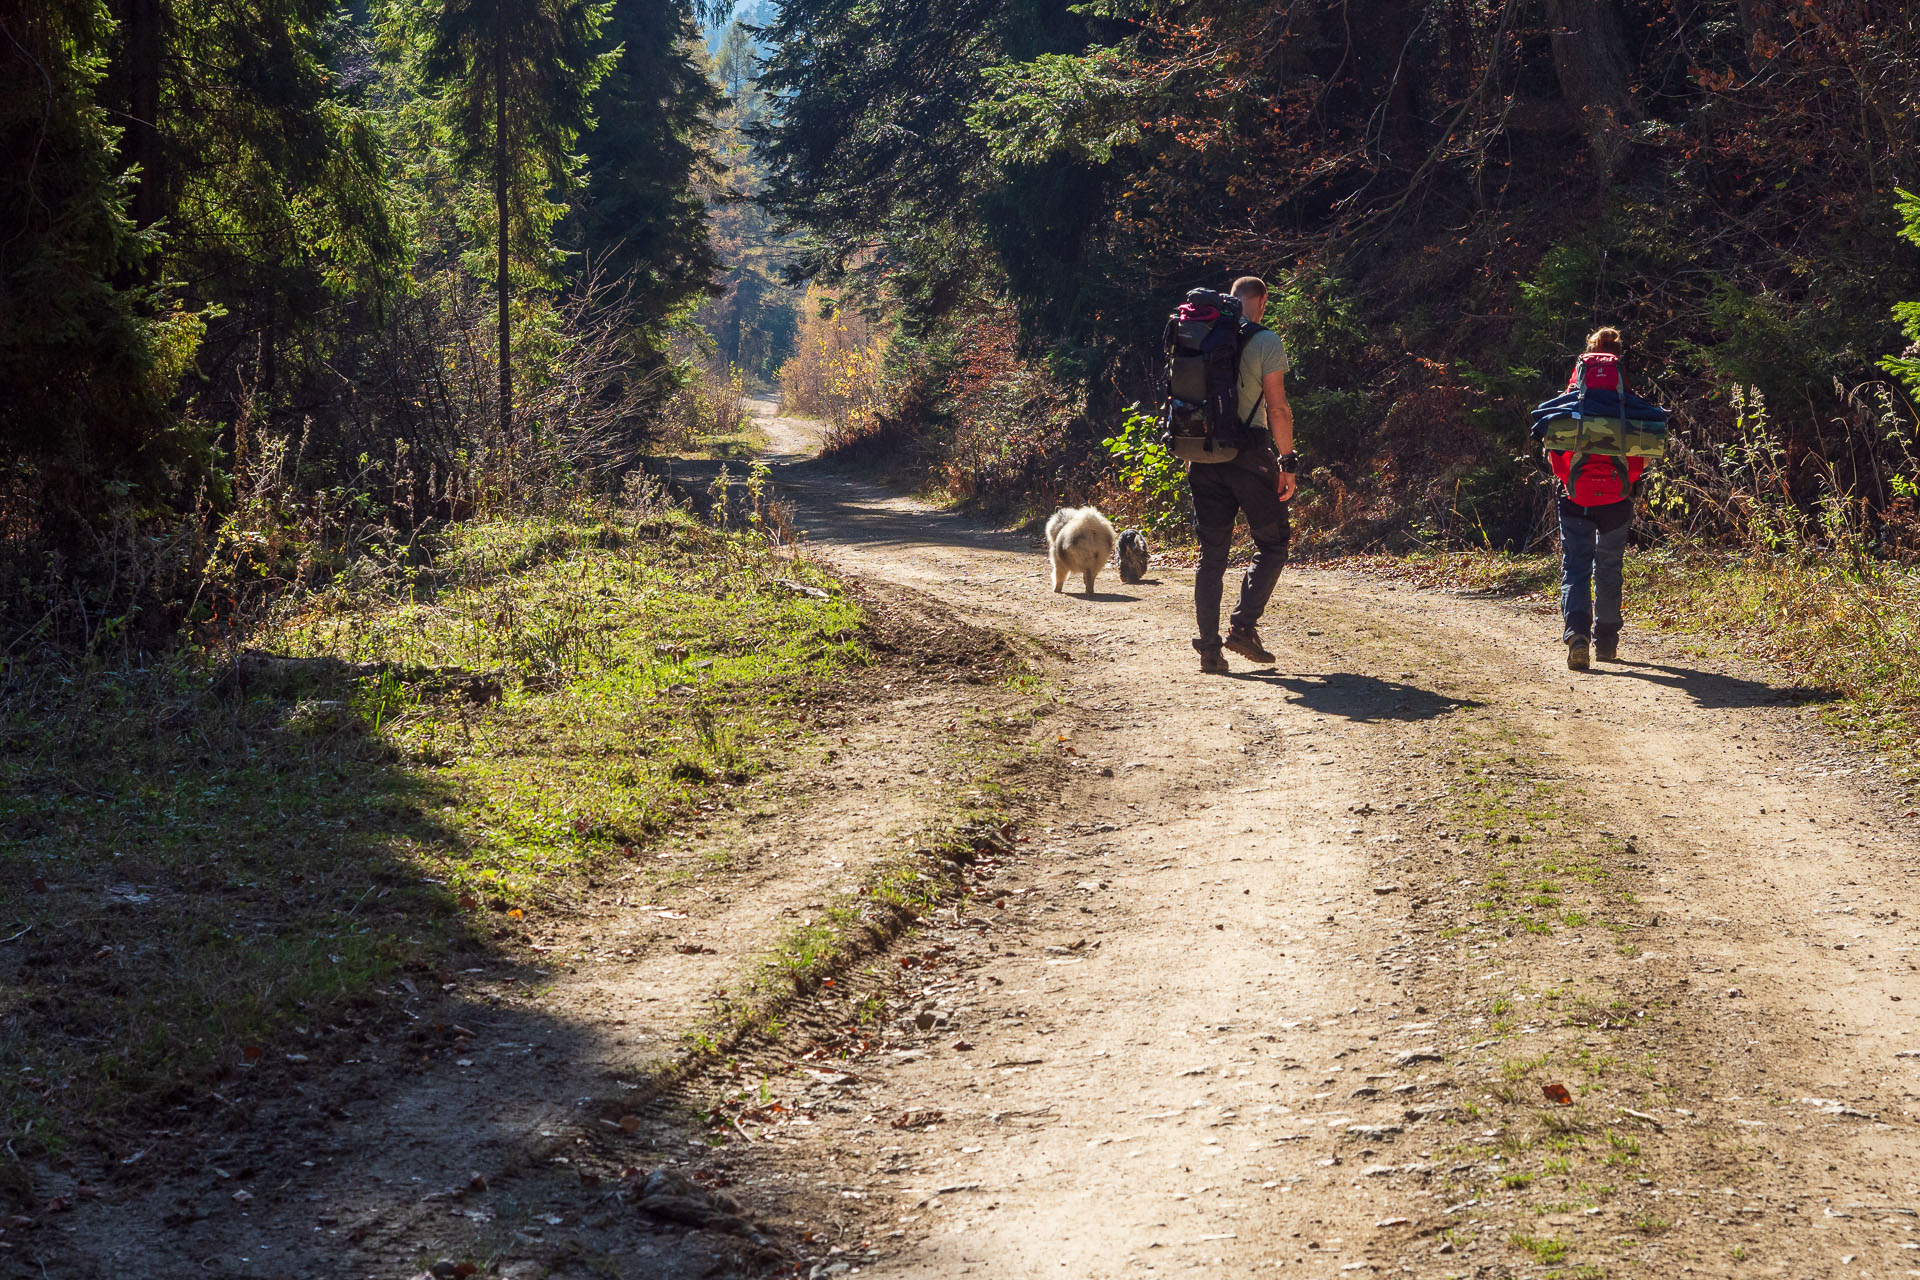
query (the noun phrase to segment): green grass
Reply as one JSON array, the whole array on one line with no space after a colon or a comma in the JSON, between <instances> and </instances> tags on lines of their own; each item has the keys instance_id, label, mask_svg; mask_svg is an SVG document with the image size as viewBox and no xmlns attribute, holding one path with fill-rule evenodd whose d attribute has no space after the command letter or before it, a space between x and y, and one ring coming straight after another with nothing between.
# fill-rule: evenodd
<instances>
[{"instance_id":1,"label":"green grass","mask_svg":"<svg viewBox=\"0 0 1920 1280\"><path fill-rule=\"evenodd\" d=\"M756 419L748 416L742 418L735 429L723 431L709 431L679 451L679 456L744 464L750 464L766 452L769 442L765 432L760 429Z\"/></svg>"},{"instance_id":2,"label":"green grass","mask_svg":"<svg viewBox=\"0 0 1920 1280\"><path fill-rule=\"evenodd\" d=\"M706 528L680 512L641 514L583 507L558 517L475 522L456 529L431 561L362 578L350 572L250 642L302 657L497 672L501 697L481 705L433 682L315 666L271 681L235 682L220 651L186 653L154 668L39 677L19 666L0 727L0 881L10 886L0 918L0 979L0 1101L19 1160L50 1154L78 1116L108 1132L120 1116L199 1098L296 1027L353 1036L386 984L410 972L449 982L454 958L509 948L570 904L594 875L626 876L635 901L671 888L645 852L667 832L722 821L774 759L805 733L805 703L864 655L860 610L818 571L749 537ZM778 585L776 578L808 581L829 592L823 600Z\"/></svg>"},{"instance_id":3,"label":"green grass","mask_svg":"<svg viewBox=\"0 0 1920 1280\"><path fill-rule=\"evenodd\" d=\"M1521 1233L1515 1233L1509 1236L1509 1244L1532 1255L1540 1264L1553 1265L1564 1260L1570 1248L1570 1242L1549 1236L1537 1236Z\"/></svg>"}]
</instances>

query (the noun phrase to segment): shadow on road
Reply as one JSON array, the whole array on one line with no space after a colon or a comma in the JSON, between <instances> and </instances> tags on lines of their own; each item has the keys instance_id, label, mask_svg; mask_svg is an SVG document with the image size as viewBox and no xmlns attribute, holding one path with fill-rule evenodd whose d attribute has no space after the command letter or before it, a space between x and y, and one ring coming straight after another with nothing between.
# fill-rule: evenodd
<instances>
[{"instance_id":1,"label":"shadow on road","mask_svg":"<svg viewBox=\"0 0 1920 1280\"><path fill-rule=\"evenodd\" d=\"M1833 701L1840 696L1837 691L1821 687L1790 685L1783 686L1711 672L1657 663L1620 661L1612 663L1595 663L1594 670L1673 688L1691 697L1699 707L1717 709L1743 708L1775 705L1785 702L1800 703Z\"/></svg>"},{"instance_id":2,"label":"shadow on road","mask_svg":"<svg viewBox=\"0 0 1920 1280\"><path fill-rule=\"evenodd\" d=\"M1358 722L1396 721L1409 722L1433 719L1456 710L1484 705L1476 700L1451 698L1421 687L1361 674L1343 672L1320 675L1289 675L1258 671L1233 673L1231 678L1279 687L1292 695L1288 700L1318 714L1337 716Z\"/></svg>"},{"instance_id":3,"label":"shadow on road","mask_svg":"<svg viewBox=\"0 0 1920 1280\"><path fill-rule=\"evenodd\" d=\"M831 529L831 543L867 547L952 546L1030 554L1040 552L1040 542L1032 533L989 529L964 514L900 505L900 495L859 479L833 474L814 460L778 464L771 470L776 493L804 493L806 498L795 524L808 535ZM641 458L642 468L666 481L672 491L705 518L711 510L723 464L715 459ZM738 491L748 477L745 469L727 466L728 489ZM1044 576L1044 553L1035 556Z\"/></svg>"}]
</instances>

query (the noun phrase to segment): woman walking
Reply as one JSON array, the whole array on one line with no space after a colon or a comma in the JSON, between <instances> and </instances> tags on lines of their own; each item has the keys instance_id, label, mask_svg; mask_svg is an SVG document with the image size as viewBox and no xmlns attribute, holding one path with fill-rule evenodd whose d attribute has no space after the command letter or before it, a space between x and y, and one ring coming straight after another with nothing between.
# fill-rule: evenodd
<instances>
[{"instance_id":1,"label":"woman walking","mask_svg":"<svg viewBox=\"0 0 1920 1280\"><path fill-rule=\"evenodd\" d=\"M1633 515L1633 487L1644 471L1646 458L1547 450L1547 456L1558 482L1558 507L1562 552L1561 608L1569 669L1588 670L1590 638L1592 655L1603 661L1615 661L1622 622L1623 561ZM1568 381L1569 390L1610 390L1623 397L1628 393L1621 364L1622 340L1618 329L1605 326L1591 333Z\"/></svg>"}]
</instances>

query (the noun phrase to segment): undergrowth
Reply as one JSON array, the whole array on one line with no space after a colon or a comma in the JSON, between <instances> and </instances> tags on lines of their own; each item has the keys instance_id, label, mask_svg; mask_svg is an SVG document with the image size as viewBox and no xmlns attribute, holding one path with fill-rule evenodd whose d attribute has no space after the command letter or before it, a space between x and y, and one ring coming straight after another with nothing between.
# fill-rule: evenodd
<instances>
[{"instance_id":1,"label":"undergrowth","mask_svg":"<svg viewBox=\"0 0 1920 1280\"><path fill-rule=\"evenodd\" d=\"M760 533L710 528L677 508L578 505L550 514L460 524L418 565L362 579L351 573L291 604L249 643L297 660L264 664L233 645L179 652L158 665L15 679L0 726L0 880L9 886L0 927L0 1094L15 1162L50 1156L81 1127L116 1150L141 1116L207 1098L294 1023L351 1028L385 982L512 942L534 915L565 910L577 886L605 865L627 865L676 824L700 821L767 768L800 731L800 706L864 655L861 611L809 562L785 556Z\"/></svg>"}]
</instances>

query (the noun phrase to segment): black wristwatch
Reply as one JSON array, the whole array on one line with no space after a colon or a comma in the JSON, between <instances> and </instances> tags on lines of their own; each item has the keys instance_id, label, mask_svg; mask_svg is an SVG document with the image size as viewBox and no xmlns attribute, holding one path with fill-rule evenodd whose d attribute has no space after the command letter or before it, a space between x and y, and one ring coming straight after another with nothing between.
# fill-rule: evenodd
<instances>
[{"instance_id":1,"label":"black wristwatch","mask_svg":"<svg viewBox=\"0 0 1920 1280\"><path fill-rule=\"evenodd\" d=\"M1298 456L1297 451L1291 451L1279 457L1279 466L1284 473L1293 474L1298 472Z\"/></svg>"}]
</instances>

